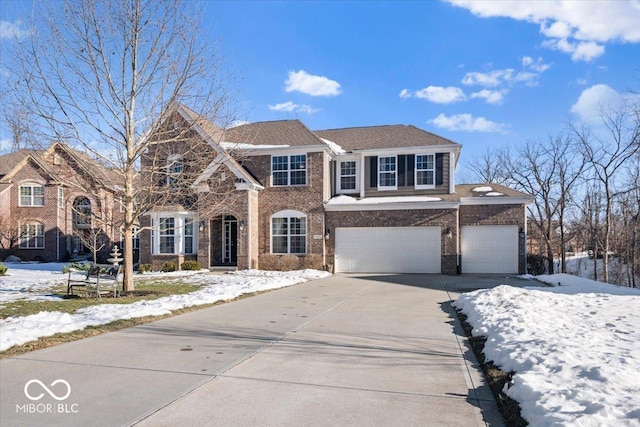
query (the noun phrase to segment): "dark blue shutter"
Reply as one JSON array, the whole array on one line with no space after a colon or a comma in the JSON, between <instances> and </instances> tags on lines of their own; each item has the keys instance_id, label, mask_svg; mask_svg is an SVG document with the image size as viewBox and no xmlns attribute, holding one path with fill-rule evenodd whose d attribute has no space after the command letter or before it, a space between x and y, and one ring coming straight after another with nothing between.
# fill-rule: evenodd
<instances>
[{"instance_id":1,"label":"dark blue shutter","mask_svg":"<svg viewBox=\"0 0 640 427\"><path fill-rule=\"evenodd\" d=\"M375 188L377 187L378 167L377 156L372 156L374 157L370 157L370 187Z\"/></svg>"},{"instance_id":2,"label":"dark blue shutter","mask_svg":"<svg viewBox=\"0 0 640 427\"><path fill-rule=\"evenodd\" d=\"M399 155L398 158L398 185L399 187L407 185L405 183L406 167L405 163L407 156L403 155Z\"/></svg>"},{"instance_id":3,"label":"dark blue shutter","mask_svg":"<svg viewBox=\"0 0 640 427\"><path fill-rule=\"evenodd\" d=\"M435 184L438 185L442 185L443 183L443 153L437 153L435 157L435 165L436 169L435 174Z\"/></svg>"},{"instance_id":4,"label":"dark blue shutter","mask_svg":"<svg viewBox=\"0 0 640 427\"><path fill-rule=\"evenodd\" d=\"M415 159L415 155L411 154L413 155L407 155L407 163L406 161L407 167L407 186L414 186L414 177Z\"/></svg>"}]
</instances>

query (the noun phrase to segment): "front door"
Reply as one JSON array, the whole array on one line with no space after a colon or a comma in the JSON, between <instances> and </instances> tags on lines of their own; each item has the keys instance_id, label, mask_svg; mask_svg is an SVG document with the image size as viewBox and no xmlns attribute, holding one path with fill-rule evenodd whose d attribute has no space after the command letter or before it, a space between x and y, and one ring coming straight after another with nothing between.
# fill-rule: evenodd
<instances>
[{"instance_id":1,"label":"front door","mask_svg":"<svg viewBox=\"0 0 640 427\"><path fill-rule=\"evenodd\" d=\"M226 216L223 221L223 237L222 235L223 249L222 260L223 264L232 265L237 265L237 221L235 217L231 216Z\"/></svg>"}]
</instances>

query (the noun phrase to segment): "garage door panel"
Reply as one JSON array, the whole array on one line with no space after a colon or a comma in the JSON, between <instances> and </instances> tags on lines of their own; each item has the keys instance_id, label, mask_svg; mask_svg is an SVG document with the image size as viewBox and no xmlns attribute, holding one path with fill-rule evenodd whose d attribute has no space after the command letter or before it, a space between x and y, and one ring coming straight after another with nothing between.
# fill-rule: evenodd
<instances>
[{"instance_id":1,"label":"garage door panel","mask_svg":"<svg viewBox=\"0 0 640 427\"><path fill-rule=\"evenodd\" d=\"M338 227L336 233L335 272L406 273L440 273L440 227Z\"/></svg>"},{"instance_id":2,"label":"garage door panel","mask_svg":"<svg viewBox=\"0 0 640 427\"><path fill-rule=\"evenodd\" d=\"M495 273L514 274L518 272L518 227L509 225L489 225L485 226L462 226L462 245L461 249L462 273Z\"/></svg>"}]
</instances>

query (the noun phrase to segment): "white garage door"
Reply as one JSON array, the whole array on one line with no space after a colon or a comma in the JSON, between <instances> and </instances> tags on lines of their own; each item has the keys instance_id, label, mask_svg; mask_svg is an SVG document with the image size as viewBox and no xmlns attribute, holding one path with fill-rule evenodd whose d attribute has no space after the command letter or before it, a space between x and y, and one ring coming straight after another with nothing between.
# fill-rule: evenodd
<instances>
[{"instance_id":1,"label":"white garage door","mask_svg":"<svg viewBox=\"0 0 640 427\"><path fill-rule=\"evenodd\" d=\"M441 273L441 257L440 252L441 232L440 227L348 227L336 229L335 272L399 273Z\"/></svg>"},{"instance_id":2,"label":"white garage door","mask_svg":"<svg viewBox=\"0 0 640 427\"><path fill-rule=\"evenodd\" d=\"M512 274L518 272L518 226L494 225L490 226L462 226L462 237L461 260L463 273L507 273Z\"/></svg>"}]
</instances>

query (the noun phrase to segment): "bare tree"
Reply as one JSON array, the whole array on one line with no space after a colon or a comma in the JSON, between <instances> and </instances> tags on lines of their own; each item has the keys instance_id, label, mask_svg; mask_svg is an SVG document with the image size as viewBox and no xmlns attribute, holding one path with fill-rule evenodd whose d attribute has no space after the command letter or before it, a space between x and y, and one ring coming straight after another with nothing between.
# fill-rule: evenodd
<instances>
[{"instance_id":1,"label":"bare tree","mask_svg":"<svg viewBox=\"0 0 640 427\"><path fill-rule=\"evenodd\" d=\"M566 272L566 265L564 251L566 240L566 215L572 199L573 190L582 170L582 162L575 158L572 141L566 136L561 135L537 142L529 141L514 152L504 151L501 160L502 168L508 176L508 181L519 189L534 196L533 205L528 207L530 217L542 236L550 275L554 273L554 254L556 246L562 255L561 270ZM560 239L555 239L558 234Z\"/></svg>"},{"instance_id":2,"label":"bare tree","mask_svg":"<svg viewBox=\"0 0 640 427\"><path fill-rule=\"evenodd\" d=\"M2 215L4 216L0 216L0 248L8 254L14 249L19 242L22 237L24 237L20 230L18 220L9 216Z\"/></svg>"},{"instance_id":3,"label":"bare tree","mask_svg":"<svg viewBox=\"0 0 640 427\"><path fill-rule=\"evenodd\" d=\"M137 184L139 161L151 144L163 142L149 137L166 107L176 102L186 103L212 122L225 119L228 81L222 78L217 55L210 42L200 32L198 3L178 0L70 0L65 2L39 3L42 13L34 18L32 36L25 41L17 40L13 59L16 65L15 97L39 119L39 131L53 139L66 141L77 146L109 166L122 182L124 281L125 292L133 290L133 255L132 234L139 221L138 217L145 208L142 203L146 198ZM196 119L187 125L196 126Z\"/></svg>"},{"instance_id":4,"label":"bare tree","mask_svg":"<svg viewBox=\"0 0 640 427\"><path fill-rule=\"evenodd\" d=\"M31 135L29 120L29 113L25 108L8 105L5 105L3 109L4 122L9 132L11 140L10 152L16 152L24 148L34 148L35 142L34 138Z\"/></svg>"},{"instance_id":5,"label":"bare tree","mask_svg":"<svg viewBox=\"0 0 640 427\"><path fill-rule=\"evenodd\" d=\"M509 178L501 164L501 160L504 156L501 150L493 150L487 149L481 156L475 157L467 163L466 168L470 174L472 182L489 183L504 185L508 184Z\"/></svg>"},{"instance_id":6,"label":"bare tree","mask_svg":"<svg viewBox=\"0 0 640 427\"><path fill-rule=\"evenodd\" d=\"M625 104L616 109L601 107L599 117L601 126L594 130L587 124L572 125L573 132L580 143L588 165L596 180L601 184L604 198L603 251L603 278L604 282L609 282L609 258L611 246L611 239L613 206L615 197L623 191L618 185L619 173L632 157L638 152L640 145L640 124L637 106Z\"/></svg>"},{"instance_id":7,"label":"bare tree","mask_svg":"<svg viewBox=\"0 0 640 427\"><path fill-rule=\"evenodd\" d=\"M80 243L86 247L91 252L93 262L97 263L101 251L108 249L111 241L110 236L114 235L115 224L110 205L105 198L102 200L98 199L95 207L91 205L81 205L75 204L72 208L72 212L74 227L73 233Z\"/></svg>"}]
</instances>

